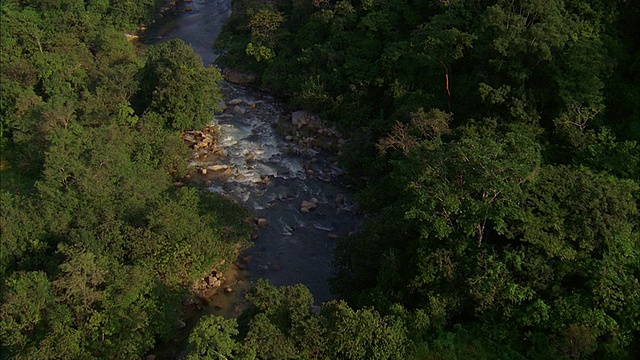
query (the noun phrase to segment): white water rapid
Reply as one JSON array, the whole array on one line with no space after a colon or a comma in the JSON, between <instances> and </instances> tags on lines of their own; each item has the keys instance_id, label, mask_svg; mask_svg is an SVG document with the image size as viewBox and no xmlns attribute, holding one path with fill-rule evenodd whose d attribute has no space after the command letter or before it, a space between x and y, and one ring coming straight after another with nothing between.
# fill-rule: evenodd
<instances>
[{"instance_id":1,"label":"white water rapid","mask_svg":"<svg viewBox=\"0 0 640 360\"><path fill-rule=\"evenodd\" d=\"M226 170L226 175L213 180L208 189L231 197L244 207L253 212L256 218L266 219L268 224L261 229L253 247L241 254L246 277L243 281L252 281L258 278L265 278L275 285L304 284L310 289L317 304L332 298L328 280L333 273L334 245L335 239L357 229L360 222L342 179L342 171L335 165L333 156L298 142L289 141L275 130L279 120L290 121L292 115L283 110L277 99L260 91L223 82L222 87L227 109L212 119L219 132L218 141L226 154L216 164ZM152 42L159 42L178 37L190 45L202 56L205 65L211 63L217 58L212 49L212 43L230 14L230 0L196 0L181 5L190 7L190 11L181 11L153 33ZM302 201L314 201L318 206L307 212L301 209Z\"/></svg>"}]
</instances>

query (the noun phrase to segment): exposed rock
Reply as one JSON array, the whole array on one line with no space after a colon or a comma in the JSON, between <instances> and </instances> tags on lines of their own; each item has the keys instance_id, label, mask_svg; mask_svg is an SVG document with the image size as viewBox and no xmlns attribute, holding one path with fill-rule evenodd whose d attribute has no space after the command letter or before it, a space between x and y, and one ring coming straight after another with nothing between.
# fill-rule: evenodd
<instances>
[{"instance_id":1,"label":"exposed rock","mask_svg":"<svg viewBox=\"0 0 640 360\"><path fill-rule=\"evenodd\" d=\"M241 85L248 85L256 81L256 75L246 72L241 72L237 70L229 68L224 68L221 72L225 80L229 81L229 82Z\"/></svg>"},{"instance_id":2,"label":"exposed rock","mask_svg":"<svg viewBox=\"0 0 640 360\"><path fill-rule=\"evenodd\" d=\"M224 165L216 164L217 165L212 165L207 167L208 170L215 171L220 171L228 169L228 165Z\"/></svg>"},{"instance_id":3,"label":"exposed rock","mask_svg":"<svg viewBox=\"0 0 640 360\"><path fill-rule=\"evenodd\" d=\"M298 128L299 129L305 125L307 125L310 117L314 115L304 110L298 110L300 111L296 111L291 114L291 118L292 124Z\"/></svg>"},{"instance_id":4,"label":"exposed rock","mask_svg":"<svg viewBox=\"0 0 640 360\"><path fill-rule=\"evenodd\" d=\"M244 100L239 98L235 98L227 102L228 105L232 106L236 106L244 102Z\"/></svg>"},{"instance_id":5,"label":"exposed rock","mask_svg":"<svg viewBox=\"0 0 640 360\"><path fill-rule=\"evenodd\" d=\"M207 275L209 276L206 276L204 280L205 280L206 284L210 286L214 286L213 285L217 279L215 276Z\"/></svg>"},{"instance_id":6,"label":"exposed rock","mask_svg":"<svg viewBox=\"0 0 640 360\"><path fill-rule=\"evenodd\" d=\"M225 288L225 292L228 293L234 292L233 291L232 287L229 286Z\"/></svg>"},{"instance_id":7,"label":"exposed rock","mask_svg":"<svg viewBox=\"0 0 640 360\"><path fill-rule=\"evenodd\" d=\"M263 218L260 218L256 219L256 225L259 227L263 228L267 226L268 226L269 223L267 219Z\"/></svg>"},{"instance_id":8,"label":"exposed rock","mask_svg":"<svg viewBox=\"0 0 640 360\"><path fill-rule=\"evenodd\" d=\"M329 234L326 236L330 239L334 240L338 239L338 235L334 234Z\"/></svg>"},{"instance_id":9,"label":"exposed rock","mask_svg":"<svg viewBox=\"0 0 640 360\"><path fill-rule=\"evenodd\" d=\"M195 135L193 133L185 132L182 137L184 141L192 143L196 143L198 141L195 139Z\"/></svg>"},{"instance_id":10,"label":"exposed rock","mask_svg":"<svg viewBox=\"0 0 640 360\"><path fill-rule=\"evenodd\" d=\"M146 356L145 359L146 360L154 360L156 359L156 355L152 354L150 354Z\"/></svg>"},{"instance_id":11,"label":"exposed rock","mask_svg":"<svg viewBox=\"0 0 640 360\"><path fill-rule=\"evenodd\" d=\"M306 127L312 131L316 131L323 128L322 121L318 117L318 116L311 113L305 110L300 110L292 113L291 118L292 124L298 128Z\"/></svg>"},{"instance_id":12,"label":"exposed rock","mask_svg":"<svg viewBox=\"0 0 640 360\"><path fill-rule=\"evenodd\" d=\"M316 198L311 198L309 201L317 205L318 203L319 205L319 200Z\"/></svg>"},{"instance_id":13,"label":"exposed rock","mask_svg":"<svg viewBox=\"0 0 640 360\"><path fill-rule=\"evenodd\" d=\"M239 106L237 104L235 107L234 105L233 111L232 109L234 115L243 115L245 112L245 110Z\"/></svg>"},{"instance_id":14,"label":"exposed rock","mask_svg":"<svg viewBox=\"0 0 640 360\"><path fill-rule=\"evenodd\" d=\"M182 320L181 319L177 319L176 322L176 327L179 329L181 329L186 327L186 323Z\"/></svg>"},{"instance_id":15,"label":"exposed rock","mask_svg":"<svg viewBox=\"0 0 640 360\"><path fill-rule=\"evenodd\" d=\"M303 200L300 206L300 212L304 213L308 213L309 211L314 209L317 207L317 203L310 201Z\"/></svg>"}]
</instances>

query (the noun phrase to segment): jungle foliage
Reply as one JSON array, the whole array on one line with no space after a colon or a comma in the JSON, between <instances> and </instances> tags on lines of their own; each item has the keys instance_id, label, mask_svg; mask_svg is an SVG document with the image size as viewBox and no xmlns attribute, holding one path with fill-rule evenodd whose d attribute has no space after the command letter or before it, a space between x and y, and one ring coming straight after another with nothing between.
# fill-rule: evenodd
<instances>
[{"instance_id":1,"label":"jungle foliage","mask_svg":"<svg viewBox=\"0 0 640 360\"><path fill-rule=\"evenodd\" d=\"M222 78L215 68L204 68L198 55L188 46L177 39L148 49L147 57L141 57L124 35L124 29L136 28L154 12L156 1L42 1L2 1L0 80L1 185L0 202L2 305L0 312L0 350L3 358L28 359L76 359L139 358L160 340L171 338L176 330L175 322L189 285L223 260L232 261L237 245L249 241L248 230L240 224L246 214L229 201L212 194L199 194L195 188L173 185L185 176L189 150L182 142L180 131L204 126L222 97L215 84Z\"/></svg>"},{"instance_id":2,"label":"jungle foliage","mask_svg":"<svg viewBox=\"0 0 640 360\"><path fill-rule=\"evenodd\" d=\"M341 298L317 307L304 286L275 288L261 281L247 296L253 306L238 319L204 316L189 335L188 359L631 359L640 355L640 55L636 36L640 29L640 6L631 0L431 0L236 0L233 16L215 46L226 51L220 63L257 72L262 86L287 98L291 107L314 110L352 136L342 160L359 191L358 204L368 217L363 232L338 240L335 288ZM147 20L159 4L155 1L10 0L1 2L0 73L0 204L2 303L0 310L0 352L16 359L69 359L140 358L160 340L172 339L185 288L249 237L239 224L245 214L220 197L173 185L185 176L188 150L181 142L180 131L202 126L221 98L216 86L220 73L202 65L194 51L177 39L151 48L141 57L122 34Z\"/></svg>"},{"instance_id":3,"label":"jungle foliage","mask_svg":"<svg viewBox=\"0 0 640 360\"><path fill-rule=\"evenodd\" d=\"M236 0L235 15L215 45L227 51L220 63L257 72L262 86L287 98L292 108L311 108L351 134L351 147L344 150L343 162L360 188L359 206L370 216L363 232L338 241L335 290L354 307L372 307L384 314L402 317L413 342L412 353L420 358L636 358L640 347L640 91L638 36L640 12L637 2L621 0L554 1L536 0L441 1L384 0L290 0L272 1ZM260 52L270 56L255 56L256 45L266 48Z\"/></svg>"}]
</instances>

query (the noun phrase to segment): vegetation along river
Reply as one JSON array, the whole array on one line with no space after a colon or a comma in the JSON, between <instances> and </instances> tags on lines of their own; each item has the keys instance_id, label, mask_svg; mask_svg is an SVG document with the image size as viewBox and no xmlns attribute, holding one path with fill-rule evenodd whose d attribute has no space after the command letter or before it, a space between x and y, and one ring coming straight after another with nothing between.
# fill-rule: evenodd
<instances>
[{"instance_id":1,"label":"vegetation along river","mask_svg":"<svg viewBox=\"0 0 640 360\"><path fill-rule=\"evenodd\" d=\"M320 123L317 119L302 111L286 112L275 98L257 89L239 86L225 81L221 86L225 99L225 111L215 114L212 121L217 129L218 141L224 155L211 162L194 161L191 165L196 166L208 185L207 189L231 197L254 214L259 231L253 247L243 252L227 277L227 281L233 283L249 283L258 278L268 279L271 284L279 286L301 283L309 288L318 304L332 298L328 280L333 275L334 239L357 229L361 222L349 195L342 170L336 166L334 152L343 141L338 132ZM201 56L206 66L217 58L211 45L232 10L229 0L200 0L184 4L174 17L148 32L147 38L154 43L178 38L191 45ZM212 298L212 308L225 315L234 315L230 302L234 301L234 295L222 295Z\"/></svg>"}]
</instances>

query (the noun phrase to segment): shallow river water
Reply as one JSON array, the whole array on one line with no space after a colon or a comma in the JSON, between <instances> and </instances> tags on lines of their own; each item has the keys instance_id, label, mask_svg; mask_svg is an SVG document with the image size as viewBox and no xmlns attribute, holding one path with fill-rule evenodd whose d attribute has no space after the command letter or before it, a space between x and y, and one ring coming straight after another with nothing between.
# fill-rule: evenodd
<instances>
[{"instance_id":1,"label":"shallow river water","mask_svg":"<svg viewBox=\"0 0 640 360\"><path fill-rule=\"evenodd\" d=\"M335 164L335 156L288 139L276 130L278 121L291 122L291 113L284 111L277 99L261 91L224 82L222 86L226 103L238 104L232 105L212 119L219 132L218 142L225 154L217 163L227 169L226 175L213 180L208 190L231 197L242 206L254 213L256 218L266 219L268 224L260 229L254 245L240 255L242 271L235 267L231 271L235 282L249 283L263 277L275 285L305 284L311 291L317 304L332 298L328 281L334 270L333 264L335 238L356 230L361 222L350 199L343 173ZM181 5L190 7L190 11L180 11L151 34L153 43L178 37L192 46L202 57L205 65L213 62L216 56L211 45L230 13L230 0L197 0ZM234 295L222 295L212 300L212 308L228 316L234 316L227 308ZM299 207L303 201L317 201L317 208L303 213Z\"/></svg>"}]
</instances>

